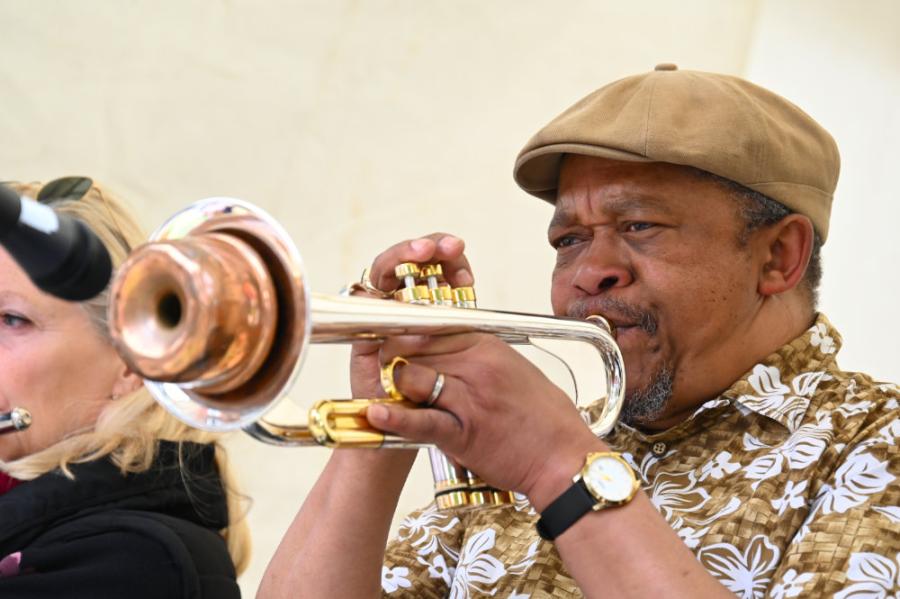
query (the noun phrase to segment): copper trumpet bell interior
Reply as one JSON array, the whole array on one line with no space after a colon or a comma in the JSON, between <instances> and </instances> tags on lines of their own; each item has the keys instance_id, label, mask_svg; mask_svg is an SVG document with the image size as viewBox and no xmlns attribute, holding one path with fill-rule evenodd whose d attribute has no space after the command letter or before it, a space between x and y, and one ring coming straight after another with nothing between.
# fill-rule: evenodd
<instances>
[{"instance_id":1,"label":"copper trumpet bell interior","mask_svg":"<svg viewBox=\"0 0 900 599\"><path fill-rule=\"evenodd\" d=\"M112 287L110 326L113 339L127 365L144 377L147 388L172 413L192 426L209 430L232 430L254 422L286 391L299 368L308 332L308 301L300 257L288 235L271 217L251 205L225 197L198 202L172 217L122 265Z\"/></svg>"}]
</instances>

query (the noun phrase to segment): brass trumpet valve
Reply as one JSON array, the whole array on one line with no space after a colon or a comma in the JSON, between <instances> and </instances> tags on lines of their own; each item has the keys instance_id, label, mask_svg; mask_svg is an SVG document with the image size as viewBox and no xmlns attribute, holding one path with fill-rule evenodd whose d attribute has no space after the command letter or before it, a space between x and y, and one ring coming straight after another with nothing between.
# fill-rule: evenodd
<instances>
[{"instance_id":1,"label":"brass trumpet valve","mask_svg":"<svg viewBox=\"0 0 900 599\"><path fill-rule=\"evenodd\" d=\"M429 291L431 302L436 305L454 305L453 300L452 289L446 282L443 276L442 268L440 264L428 264L421 267L420 274L420 281L423 280Z\"/></svg>"},{"instance_id":2,"label":"brass trumpet valve","mask_svg":"<svg viewBox=\"0 0 900 599\"><path fill-rule=\"evenodd\" d=\"M403 263L395 267L395 276L403 283L403 287L394 292L394 299L406 303L441 305L453 306L463 308L476 308L475 292L473 287L453 288L446 282L441 264L429 264Z\"/></svg>"},{"instance_id":3,"label":"brass trumpet valve","mask_svg":"<svg viewBox=\"0 0 900 599\"><path fill-rule=\"evenodd\" d=\"M420 268L418 264L414 263L401 263L395 267L394 271L397 278L403 282L405 288L410 288L415 286L420 275Z\"/></svg>"},{"instance_id":4,"label":"brass trumpet valve","mask_svg":"<svg viewBox=\"0 0 900 599\"><path fill-rule=\"evenodd\" d=\"M431 294L427 286L423 285L414 285L411 287L404 287L394 292L394 299L401 302L416 304L432 304Z\"/></svg>"},{"instance_id":5,"label":"brass trumpet valve","mask_svg":"<svg viewBox=\"0 0 900 599\"><path fill-rule=\"evenodd\" d=\"M420 279L421 270L419 265L414 263L403 263L396 266L394 271L397 278L403 283L403 287L394 292L394 299L405 303L422 304L431 304L431 295L426 285L421 284Z\"/></svg>"},{"instance_id":6,"label":"brass trumpet valve","mask_svg":"<svg viewBox=\"0 0 900 599\"><path fill-rule=\"evenodd\" d=\"M455 288L453 290L453 303L456 307L473 309L477 308L476 294L475 293L474 287L468 286Z\"/></svg>"}]
</instances>

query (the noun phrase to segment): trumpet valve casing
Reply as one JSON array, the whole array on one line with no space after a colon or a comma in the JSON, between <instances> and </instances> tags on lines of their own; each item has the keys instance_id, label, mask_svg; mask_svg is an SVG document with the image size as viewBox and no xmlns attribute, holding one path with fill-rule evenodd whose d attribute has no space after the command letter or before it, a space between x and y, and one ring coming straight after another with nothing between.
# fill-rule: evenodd
<instances>
[{"instance_id":1,"label":"trumpet valve casing","mask_svg":"<svg viewBox=\"0 0 900 599\"><path fill-rule=\"evenodd\" d=\"M511 492L499 490L489 486L477 476L460 465L456 464L437 448L429 448L429 457L434 483L434 496L437 507L442 510L513 503L513 498ZM459 308L473 309L477 308L475 289L471 286L452 288L446 281L440 264L426 264L404 263L395 267L395 275L404 285L394 293L394 300L409 303L452 306Z\"/></svg>"}]
</instances>

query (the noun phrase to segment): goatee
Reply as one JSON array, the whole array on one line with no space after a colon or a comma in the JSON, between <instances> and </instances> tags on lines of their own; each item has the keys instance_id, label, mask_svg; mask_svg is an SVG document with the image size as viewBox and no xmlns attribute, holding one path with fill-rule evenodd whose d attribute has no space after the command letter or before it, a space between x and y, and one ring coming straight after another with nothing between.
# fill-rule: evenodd
<instances>
[{"instance_id":1,"label":"goatee","mask_svg":"<svg viewBox=\"0 0 900 599\"><path fill-rule=\"evenodd\" d=\"M672 396L673 388L673 370L667 366L663 367L655 372L649 384L642 388L626 394L624 404L619 417L620 421L633 427L639 427L653 422L666 408Z\"/></svg>"}]
</instances>

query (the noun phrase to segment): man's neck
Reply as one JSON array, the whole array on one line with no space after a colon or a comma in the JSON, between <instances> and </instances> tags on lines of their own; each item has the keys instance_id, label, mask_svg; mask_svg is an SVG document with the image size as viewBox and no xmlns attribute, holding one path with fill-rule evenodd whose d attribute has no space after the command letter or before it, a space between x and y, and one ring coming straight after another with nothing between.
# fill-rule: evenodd
<instances>
[{"instance_id":1,"label":"man's neck","mask_svg":"<svg viewBox=\"0 0 900 599\"><path fill-rule=\"evenodd\" d=\"M727 350L722 352L722 358L712 372L699 381L680 381L676 378L674 391L667 410L653 421L639 426L641 430L652 433L668 429L686 420L700 405L719 396L737 381L755 365L806 331L815 321L816 313L807 299L798 292L794 294L785 294L766 298L754 315L745 325L742 333L736 334L736 339ZM678 392L683 389L683 395Z\"/></svg>"}]
</instances>

